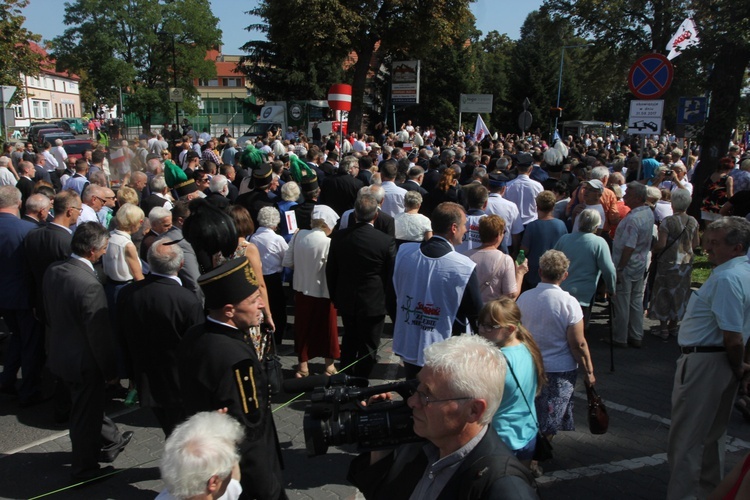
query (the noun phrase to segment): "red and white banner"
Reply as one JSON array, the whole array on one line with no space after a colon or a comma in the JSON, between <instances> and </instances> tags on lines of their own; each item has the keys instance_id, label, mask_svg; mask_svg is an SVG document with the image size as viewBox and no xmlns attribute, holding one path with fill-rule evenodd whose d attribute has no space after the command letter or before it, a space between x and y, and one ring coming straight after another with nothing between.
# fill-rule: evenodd
<instances>
[{"instance_id":1,"label":"red and white banner","mask_svg":"<svg viewBox=\"0 0 750 500\"><path fill-rule=\"evenodd\" d=\"M487 136L491 135L489 130L483 120L480 114L478 114L476 123L475 128L475 138L476 142L480 142Z\"/></svg>"},{"instance_id":2,"label":"red and white banner","mask_svg":"<svg viewBox=\"0 0 750 500\"><path fill-rule=\"evenodd\" d=\"M125 149L123 148L119 148L114 150L110 153L110 162L113 163L122 163L126 160Z\"/></svg>"},{"instance_id":3,"label":"red and white banner","mask_svg":"<svg viewBox=\"0 0 750 500\"><path fill-rule=\"evenodd\" d=\"M670 51L666 59L671 60L680 55L681 51L691 46L698 45L699 43L699 39L696 27L692 19L689 18L684 20L667 45L666 49Z\"/></svg>"},{"instance_id":4,"label":"red and white banner","mask_svg":"<svg viewBox=\"0 0 750 500\"><path fill-rule=\"evenodd\" d=\"M328 91L328 103L330 108L336 111L351 111L352 89L351 85L345 84L333 84Z\"/></svg>"}]
</instances>

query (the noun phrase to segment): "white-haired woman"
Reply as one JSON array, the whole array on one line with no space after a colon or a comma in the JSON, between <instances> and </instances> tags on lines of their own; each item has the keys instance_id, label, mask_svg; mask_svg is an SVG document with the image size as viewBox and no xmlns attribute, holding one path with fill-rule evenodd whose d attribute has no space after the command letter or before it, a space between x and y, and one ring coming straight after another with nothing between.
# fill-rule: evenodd
<instances>
[{"instance_id":1,"label":"white-haired woman","mask_svg":"<svg viewBox=\"0 0 750 500\"><path fill-rule=\"evenodd\" d=\"M656 259L656 270L648 313L648 318L660 321L658 330L652 328L651 333L665 340L671 335L676 336L679 322L684 314L690 292L692 268L694 255L693 251L700 243L698 231L699 224L696 219L686 213L691 201L691 195L687 190L677 189L672 192L671 199L673 214L663 219L658 229L658 240L652 250L652 259Z\"/></svg>"},{"instance_id":2,"label":"white-haired woman","mask_svg":"<svg viewBox=\"0 0 750 500\"><path fill-rule=\"evenodd\" d=\"M399 243L408 242L419 242L427 240L432 237L432 228L430 219L418 212L420 208L423 200L421 194L417 191L407 191L404 198L405 211L399 214L394 218L395 230L395 238Z\"/></svg>"},{"instance_id":3,"label":"white-haired woman","mask_svg":"<svg viewBox=\"0 0 750 500\"><path fill-rule=\"evenodd\" d=\"M321 357L325 358L325 373L329 375L335 374L334 360L340 357L340 348L338 340L337 313L329 294L325 271L330 245L330 234L335 221L329 225L324 219L312 217L311 225L312 229L302 229L295 234L284 257L283 266L294 269L293 286L295 293L295 320L294 325L295 347L299 362L295 376L299 378L307 377L309 373L308 362L310 358Z\"/></svg>"},{"instance_id":4,"label":"white-haired woman","mask_svg":"<svg viewBox=\"0 0 750 500\"><path fill-rule=\"evenodd\" d=\"M574 297L580 305L584 314L584 329L587 328L591 313L591 308L599 279L602 275L608 292L613 293L615 289L616 275L615 267L611 257L611 253L605 240L595 234L597 229L601 224L601 215L596 209L585 209L577 217L577 231L563 236L555 244L554 249L563 252L570 262L568 278L561 283L560 287Z\"/></svg>"},{"instance_id":5,"label":"white-haired woman","mask_svg":"<svg viewBox=\"0 0 750 500\"><path fill-rule=\"evenodd\" d=\"M288 211L294 206L298 204L297 200L299 199L301 192L299 185L293 181L285 182L281 187L281 200L276 202L276 206L279 210L280 218L279 233L288 243L292 239L294 232L289 229L286 219L286 212Z\"/></svg>"},{"instance_id":6,"label":"white-haired woman","mask_svg":"<svg viewBox=\"0 0 750 500\"><path fill-rule=\"evenodd\" d=\"M258 214L259 229L250 237L250 242L256 245L260 254L263 276L266 285L272 317L277 330L275 338L277 344L281 343L287 326L286 300L283 289L283 260L288 247L286 240L275 232L280 223L279 211L274 207L262 207Z\"/></svg>"},{"instance_id":7,"label":"white-haired woman","mask_svg":"<svg viewBox=\"0 0 750 500\"><path fill-rule=\"evenodd\" d=\"M533 336L541 352L548 383L543 388L536 400L536 409L541 432L550 438L560 431L574 430L573 411L573 396L579 363L584 369L584 381L587 386L595 384L593 363L584 334L582 310L576 299L559 286L568 276L569 261L563 252L548 249L539 260L539 267L541 282L534 288L523 293L518 299L517 303L522 315L522 324Z\"/></svg>"}]
</instances>

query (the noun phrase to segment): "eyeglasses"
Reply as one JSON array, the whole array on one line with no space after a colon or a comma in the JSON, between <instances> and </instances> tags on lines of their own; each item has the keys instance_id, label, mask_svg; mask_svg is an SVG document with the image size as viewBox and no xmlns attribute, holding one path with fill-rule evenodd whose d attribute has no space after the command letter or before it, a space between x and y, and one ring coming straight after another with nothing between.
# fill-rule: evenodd
<instances>
[{"instance_id":1,"label":"eyeglasses","mask_svg":"<svg viewBox=\"0 0 750 500\"><path fill-rule=\"evenodd\" d=\"M475 399L471 397L462 397L439 399L434 399L423 392L416 389L414 393L417 395L421 406L427 406L432 403L436 403L452 401L465 400Z\"/></svg>"},{"instance_id":2,"label":"eyeglasses","mask_svg":"<svg viewBox=\"0 0 750 500\"><path fill-rule=\"evenodd\" d=\"M80 211L78 212L82 211L82 207L69 207L70 209L74 209Z\"/></svg>"}]
</instances>

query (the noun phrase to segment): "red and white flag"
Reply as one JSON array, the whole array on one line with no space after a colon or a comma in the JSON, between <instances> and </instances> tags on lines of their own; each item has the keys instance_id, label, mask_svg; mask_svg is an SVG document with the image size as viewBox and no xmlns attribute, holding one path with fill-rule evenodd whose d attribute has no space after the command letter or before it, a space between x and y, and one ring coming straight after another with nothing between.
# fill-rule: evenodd
<instances>
[{"instance_id":1,"label":"red and white flag","mask_svg":"<svg viewBox=\"0 0 750 500\"><path fill-rule=\"evenodd\" d=\"M478 114L476 123L475 128L475 138L476 142L480 142L487 136L491 135L489 130L485 124L480 114Z\"/></svg>"},{"instance_id":2,"label":"red and white flag","mask_svg":"<svg viewBox=\"0 0 750 500\"><path fill-rule=\"evenodd\" d=\"M123 163L126 159L125 153L125 149L123 148L119 148L114 150L110 153L110 162L113 163Z\"/></svg>"},{"instance_id":3,"label":"red and white flag","mask_svg":"<svg viewBox=\"0 0 750 500\"><path fill-rule=\"evenodd\" d=\"M696 27L692 19L687 18L682 23L667 45L666 49L670 51L666 59L671 60L680 55L681 51L691 46L698 45L699 43L699 39Z\"/></svg>"}]
</instances>

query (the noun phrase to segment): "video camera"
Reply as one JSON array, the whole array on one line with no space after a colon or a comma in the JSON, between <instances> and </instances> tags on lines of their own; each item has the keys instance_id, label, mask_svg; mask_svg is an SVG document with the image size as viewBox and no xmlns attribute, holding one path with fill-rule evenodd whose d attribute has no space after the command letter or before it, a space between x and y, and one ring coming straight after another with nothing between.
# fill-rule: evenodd
<instances>
[{"instance_id":1,"label":"video camera","mask_svg":"<svg viewBox=\"0 0 750 500\"><path fill-rule=\"evenodd\" d=\"M391 448L404 443L420 441L424 439L414 434L412 412L405 401L416 391L416 381L396 382L370 387L367 379L359 377L351 377L344 374L338 374L331 376L313 376L302 379L293 379L284 381L284 390L291 393L311 391L310 402L304 413L303 428L308 456L316 456L326 454L330 445L356 444L359 452ZM376 402L363 407L362 402L375 395L390 392L396 392L402 397L402 401L388 401Z\"/></svg>"}]
</instances>

